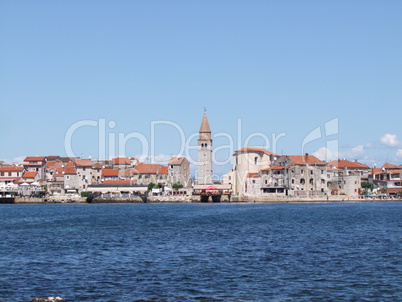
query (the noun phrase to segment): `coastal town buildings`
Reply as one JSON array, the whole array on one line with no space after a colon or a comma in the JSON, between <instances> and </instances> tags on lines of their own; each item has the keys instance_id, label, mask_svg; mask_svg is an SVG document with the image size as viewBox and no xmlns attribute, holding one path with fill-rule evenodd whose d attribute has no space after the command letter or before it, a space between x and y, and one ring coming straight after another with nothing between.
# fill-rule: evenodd
<instances>
[{"instance_id":1,"label":"coastal town buildings","mask_svg":"<svg viewBox=\"0 0 402 302\"><path fill-rule=\"evenodd\" d=\"M110 190L126 194L148 191L155 195L170 194L200 195L200 200L220 200L221 195L230 200L232 195L236 200L270 200L288 198L328 198L334 196L344 199L367 197L371 194L380 194L388 196L402 196L402 166L386 163L380 168L370 167L355 160L339 159L327 163L310 154L298 155L279 155L259 147L247 146L235 151L232 158L233 168L224 175L221 182L212 180L213 148L212 134L206 112L204 112L199 130L197 173L191 182L190 163L188 159L180 155L171 157L167 164L141 162L133 157L118 157L107 160L94 160L89 158L50 156L27 156L21 165L0 162L0 196L12 191L25 196L39 191L44 195L87 195L92 192L106 193ZM182 191L173 190L182 186Z\"/></svg>"},{"instance_id":2,"label":"coastal town buildings","mask_svg":"<svg viewBox=\"0 0 402 302\"><path fill-rule=\"evenodd\" d=\"M375 190L381 194L394 195L402 195L402 165L397 165L386 163L380 168L373 168L372 172L369 176L369 180L373 185Z\"/></svg>"}]
</instances>

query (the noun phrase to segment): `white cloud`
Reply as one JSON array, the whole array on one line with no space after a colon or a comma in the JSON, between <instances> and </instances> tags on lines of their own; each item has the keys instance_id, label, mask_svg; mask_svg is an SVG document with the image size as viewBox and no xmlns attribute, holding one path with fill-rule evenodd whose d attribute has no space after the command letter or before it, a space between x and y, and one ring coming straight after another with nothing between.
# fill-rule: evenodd
<instances>
[{"instance_id":1,"label":"white cloud","mask_svg":"<svg viewBox=\"0 0 402 302\"><path fill-rule=\"evenodd\" d=\"M340 153L340 157L343 158L345 158L351 160L357 159L357 158L362 156L365 152L366 150L366 146L364 145L358 145L354 147L347 151Z\"/></svg>"},{"instance_id":2,"label":"white cloud","mask_svg":"<svg viewBox=\"0 0 402 302\"><path fill-rule=\"evenodd\" d=\"M166 165L168 163L172 156L167 154L158 154L160 155L153 156L141 155L137 155L136 158L141 162L153 163L157 163Z\"/></svg>"},{"instance_id":3,"label":"white cloud","mask_svg":"<svg viewBox=\"0 0 402 302\"><path fill-rule=\"evenodd\" d=\"M335 151L335 152L332 151L326 147L322 147L312 154L321 160L325 161L329 161L334 160L339 158L339 152Z\"/></svg>"},{"instance_id":4,"label":"white cloud","mask_svg":"<svg viewBox=\"0 0 402 302\"><path fill-rule=\"evenodd\" d=\"M400 143L397 138L397 135L391 134L386 134L380 138L380 142L384 145L390 147L396 147L400 145Z\"/></svg>"},{"instance_id":5,"label":"white cloud","mask_svg":"<svg viewBox=\"0 0 402 302\"><path fill-rule=\"evenodd\" d=\"M402 149L398 149L396 155L398 157L402 157Z\"/></svg>"},{"instance_id":6,"label":"white cloud","mask_svg":"<svg viewBox=\"0 0 402 302\"><path fill-rule=\"evenodd\" d=\"M8 164L22 164L24 160L27 157L25 156L17 156L19 157L15 157L10 160L11 159L0 159L0 161L3 161Z\"/></svg>"}]
</instances>

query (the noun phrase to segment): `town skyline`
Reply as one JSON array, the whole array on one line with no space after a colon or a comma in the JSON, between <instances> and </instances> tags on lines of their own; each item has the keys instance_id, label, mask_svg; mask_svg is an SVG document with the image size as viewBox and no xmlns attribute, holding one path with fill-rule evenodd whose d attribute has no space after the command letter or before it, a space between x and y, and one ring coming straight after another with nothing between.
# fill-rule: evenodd
<instances>
[{"instance_id":1,"label":"town skyline","mask_svg":"<svg viewBox=\"0 0 402 302\"><path fill-rule=\"evenodd\" d=\"M402 7L399 2L333 3L246 3L242 1L194 3L91 2L66 4L43 1L34 2L1 2L0 9L4 47L0 49L2 69L0 76L0 100L3 105L3 114L0 120L0 135L3 142L11 142L0 149L0 161L21 162L26 156L53 154L67 157L65 139L68 129L80 121L106 122L106 144L111 136L121 134L140 133L148 142L155 141L155 152L146 155L151 159L162 163L178 153L181 139L175 127L159 123L152 138L152 123L169 121L182 129L186 140L198 131L198 122L203 109L207 107L215 149L227 145L227 138L216 134L225 133L233 139L233 151L249 145L265 147L261 137L254 137L246 144L246 138L260 132L269 138L281 136L275 149L264 147L279 154L301 154L304 139L318 128L321 137L310 142L303 151L319 156L330 155L330 160L339 157L379 166L387 162L402 164L402 130L397 123L402 107L402 64L400 57L402 42L399 37L402 21L398 13ZM72 148L76 156L99 158L99 140L97 127L85 127L75 133ZM125 155L137 157L142 154L139 141L129 140ZM336 119L338 124L337 132L327 137L326 124ZM218 160L231 159L231 152L220 149ZM338 149L326 150L329 139L338 141ZM116 149L114 154L104 154L108 159L121 154ZM221 174L231 167L229 163L222 167ZM215 172L223 166L214 166ZM396 118L389 112L397 112Z\"/></svg>"}]
</instances>

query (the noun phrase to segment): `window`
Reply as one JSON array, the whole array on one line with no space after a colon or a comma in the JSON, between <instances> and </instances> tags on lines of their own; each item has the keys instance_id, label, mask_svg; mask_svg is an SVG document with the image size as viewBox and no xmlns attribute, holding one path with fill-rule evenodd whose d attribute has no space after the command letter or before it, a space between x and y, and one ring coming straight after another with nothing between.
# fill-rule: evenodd
<instances>
[{"instance_id":1,"label":"window","mask_svg":"<svg viewBox=\"0 0 402 302\"><path fill-rule=\"evenodd\" d=\"M324 170L321 170L321 175L325 174L324 173Z\"/></svg>"},{"instance_id":2,"label":"window","mask_svg":"<svg viewBox=\"0 0 402 302\"><path fill-rule=\"evenodd\" d=\"M304 170L302 169L300 173L303 174L304 174Z\"/></svg>"},{"instance_id":3,"label":"window","mask_svg":"<svg viewBox=\"0 0 402 302\"><path fill-rule=\"evenodd\" d=\"M315 183L314 182L313 178L310 178L310 182L309 180L310 184L311 184Z\"/></svg>"},{"instance_id":4,"label":"window","mask_svg":"<svg viewBox=\"0 0 402 302\"><path fill-rule=\"evenodd\" d=\"M300 184L305 184L305 179L303 178L300 179Z\"/></svg>"},{"instance_id":5,"label":"window","mask_svg":"<svg viewBox=\"0 0 402 302\"><path fill-rule=\"evenodd\" d=\"M68 175L66 175L66 180L69 180L70 178L70 176Z\"/></svg>"},{"instance_id":6,"label":"window","mask_svg":"<svg viewBox=\"0 0 402 302\"><path fill-rule=\"evenodd\" d=\"M252 183L255 184L255 180L252 180Z\"/></svg>"},{"instance_id":7,"label":"window","mask_svg":"<svg viewBox=\"0 0 402 302\"><path fill-rule=\"evenodd\" d=\"M294 184L295 182L294 178L293 180L292 178L291 183Z\"/></svg>"},{"instance_id":8,"label":"window","mask_svg":"<svg viewBox=\"0 0 402 302\"><path fill-rule=\"evenodd\" d=\"M258 157L255 157L254 160L254 164L257 165L258 163Z\"/></svg>"},{"instance_id":9,"label":"window","mask_svg":"<svg viewBox=\"0 0 402 302\"><path fill-rule=\"evenodd\" d=\"M314 173L313 169L312 171L311 169L310 174L313 175Z\"/></svg>"}]
</instances>

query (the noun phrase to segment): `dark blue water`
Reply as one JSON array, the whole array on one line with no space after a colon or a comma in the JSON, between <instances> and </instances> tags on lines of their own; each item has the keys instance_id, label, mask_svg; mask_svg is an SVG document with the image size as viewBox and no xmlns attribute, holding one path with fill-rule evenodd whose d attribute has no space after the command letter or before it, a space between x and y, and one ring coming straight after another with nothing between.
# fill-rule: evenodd
<instances>
[{"instance_id":1,"label":"dark blue water","mask_svg":"<svg viewBox=\"0 0 402 302\"><path fill-rule=\"evenodd\" d=\"M402 203L349 203L344 204L106 204L0 205L0 301L28 301L36 297L60 296L70 301L304 301L402 301Z\"/></svg>"}]
</instances>

